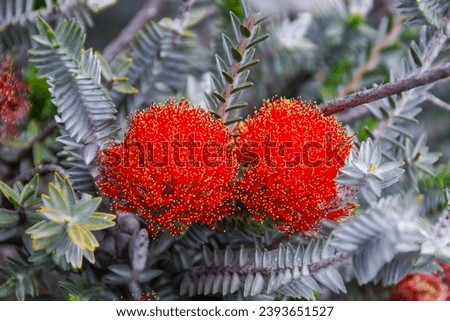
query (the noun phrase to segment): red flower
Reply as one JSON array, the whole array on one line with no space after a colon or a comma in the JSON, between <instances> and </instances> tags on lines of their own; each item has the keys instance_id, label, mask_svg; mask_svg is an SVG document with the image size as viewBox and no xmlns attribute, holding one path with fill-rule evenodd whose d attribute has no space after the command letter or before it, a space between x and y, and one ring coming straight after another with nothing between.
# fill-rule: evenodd
<instances>
[{"instance_id":1,"label":"red flower","mask_svg":"<svg viewBox=\"0 0 450 321\"><path fill-rule=\"evenodd\" d=\"M30 105L29 102L25 97L25 93L28 88L26 84L20 82L16 76L12 71L11 62L8 60L4 60L0 62L0 143L7 139L12 139L17 135L16 126L21 119L28 113Z\"/></svg>"},{"instance_id":2,"label":"red flower","mask_svg":"<svg viewBox=\"0 0 450 321\"><path fill-rule=\"evenodd\" d=\"M448 289L441 281L437 275L433 274L411 274L398 283L391 294L390 300L397 301L443 301L447 299Z\"/></svg>"},{"instance_id":3,"label":"red flower","mask_svg":"<svg viewBox=\"0 0 450 321\"><path fill-rule=\"evenodd\" d=\"M148 220L148 232L155 236L162 230L166 229L173 233L181 233L191 224L195 222L203 223L212 226L224 216L232 212L231 200L233 196L232 182L236 175L238 164L229 148L232 143L232 136L222 122L216 121L203 109L191 106L187 101L183 100L177 103L170 100L162 105L152 105L150 108L136 114L131 121L122 143L116 143L102 150L98 157L98 165L99 177L97 185L102 193L117 200L114 205L116 210L136 213Z\"/></svg>"},{"instance_id":4,"label":"red flower","mask_svg":"<svg viewBox=\"0 0 450 321\"><path fill-rule=\"evenodd\" d=\"M287 233L298 231L310 231L321 218L336 219L345 215L354 207L340 202L338 195L340 191L334 180L339 170L342 166L352 147L351 138L333 117L325 117L314 104L306 104L299 99L276 99L266 101L260 111L246 121L246 125L239 127L237 142L239 149L239 158L245 169L239 184L239 197L253 216L259 221L271 219L280 231Z\"/></svg>"},{"instance_id":5,"label":"red flower","mask_svg":"<svg viewBox=\"0 0 450 321\"><path fill-rule=\"evenodd\" d=\"M441 276L443 283L450 287L450 264L446 264L441 262L439 262L440 266L442 267L443 271L439 273Z\"/></svg>"},{"instance_id":6,"label":"red flower","mask_svg":"<svg viewBox=\"0 0 450 321\"><path fill-rule=\"evenodd\" d=\"M155 301L157 298L157 296L155 292L148 292L150 293L145 293L140 295L140 297L136 300L139 301Z\"/></svg>"}]
</instances>

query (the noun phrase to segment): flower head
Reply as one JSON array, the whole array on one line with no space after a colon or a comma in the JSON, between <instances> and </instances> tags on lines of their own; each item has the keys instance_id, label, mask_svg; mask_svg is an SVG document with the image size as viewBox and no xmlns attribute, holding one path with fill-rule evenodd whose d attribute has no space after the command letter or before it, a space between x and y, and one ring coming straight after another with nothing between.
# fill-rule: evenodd
<instances>
[{"instance_id":1,"label":"flower head","mask_svg":"<svg viewBox=\"0 0 450 321\"><path fill-rule=\"evenodd\" d=\"M185 100L178 102L170 100L161 105L153 105L149 108L134 115L126 132L123 142L112 144L101 151L97 158L99 175L97 185L102 193L115 199L115 210L137 213L148 221L148 231L155 237L159 231L167 229L172 233L181 233L191 224L195 222L203 223L213 227L215 223L233 210L230 201L233 196L232 182L237 173L238 164L230 149L232 142L231 134L222 122L214 120L210 114L199 107L195 107Z\"/></svg>"},{"instance_id":2,"label":"flower head","mask_svg":"<svg viewBox=\"0 0 450 321\"><path fill-rule=\"evenodd\" d=\"M26 84L19 81L17 77L12 71L11 62L8 60L4 60L0 62L0 142L5 141L3 140L14 138L16 135L16 126L23 117L28 113L30 105L28 100L26 99L25 94L27 88Z\"/></svg>"},{"instance_id":3,"label":"flower head","mask_svg":"<svg viewBox=\"0 0 450 321\"><path fill-rule=\"evenodd\" d=\"M238 128L239 136L237 142L240 153L239 158L245 167L243 176L239 183L239 197L253 216L258 220L271 219L280 231L287 233L298 231L310 231L321 218L336 219L347 214L352 206L339 201L338 195L341 191L335 182L338 171L343 166L352 146L351 138L333 117L325 117L314 104L306 104L299 99L276 99L265 102L263 106L254 116L246 121L246 125Z\"/></svg>"},{"instance_id":4,"label":"flower head","mask_svg":"<svg viewBox=\"0 0 450 321\"><path fill-rule=\"evenodd\" d=\"M439 263L442 269L442 272L440 273L443 283L447 285L448 288L449 286L449 299L450 297L450 264L446 264L441 262Z\"/></svg>"},{"instance_id":5,"label":"flower head","mask_svg":"<svg viewBox=\"0 0 450 321\"><path fill-rule=\"evenodd\" d=\"M396 285L391 294L390 300L397 301L442 301L447 299L448 295L447 288L436 274L422 274L416 273L407 276Z\"/></svg>"}]
</instances>

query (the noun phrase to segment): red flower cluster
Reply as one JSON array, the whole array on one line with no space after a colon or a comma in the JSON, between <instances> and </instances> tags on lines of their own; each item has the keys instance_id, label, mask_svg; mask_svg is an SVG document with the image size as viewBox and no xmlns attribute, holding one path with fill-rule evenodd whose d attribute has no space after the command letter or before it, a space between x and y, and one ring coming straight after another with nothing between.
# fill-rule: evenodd
<instances>
[{"instance_id":1,"label":"red flower cluster","mask_svg":"<svg viewBox=\"0 0 450 321\"><path fill-rule=\"evenodd\" d=\"M5 140L14 138L17 134L16 127L19 121L28 113L30 105L24 94L28 88L26 84L20 82L16 76L12 71L11 62L8 60L4 60L0 62L0 143L5 141Z\"/></svg>"},{"instance_id":2,"label":"red flower cluster","mask_svg":"<svg viewBox=\"0 0 450 321\"><path fill-rule=\"evenodd\" d=\"M271 219L281 232L310 231L320 219L325 218L334 220L347 214L353 206L336 207L336 198L339 190L334 180L350 152L352 145L351 138L333 117L325 117L315 105L303 103L300 99L275 99L266 102L253 118L248 119L245 126L240 126L238 130L239 134L238 143L241 158L246 167L239 185L239 197L254 217L259 220Z\"/></svg>"},{"instance_id":3,"label":"red flower cluster","mask_svg":"<svg viewBox=\"0 0 450 321\"><path fill-rule=\"evenodd\" d=\"M152 105L150 108L136 114L131 121L123 142L114 144L100 152L97 159L99 175L97 185L102 193L115 199L114 209L129 212L134 212L148 220L148 232L155 236L162 230L166 229L172 233L181 233L191 224L195 222L203 223L213 227L215 223L234 210L231 204L233 193L232 183L237 173L238 163L233 157L226 158L214 157L217 152L229 150L232 143L232 136L222 122L214 120L210 114L202 109L191 106L186 100L176 103L170 100L163 105Z\"/></svg>"},{"instance_id":4,"label":"red flower cluster","mask_svg":"<svg viewBox=\"0 0 450 321\"><path fill-rule=\"evenodd\" d=\"M236 130L240 136L233 141L232 135L221 121L216 121L203 109L191 106L185 99L179 102L169 101L162 105L154 105L134 116L122 142L113 144L101 151L97 159L99 175L97 185L102 193L115 199L115 210L137 213L148 221L148 231L155 236L160 231L166 229L173 233L181 233L194 221L212 226L235 208L230 204L238 197L255 219L260 221L271 219L281 232L310 231L321 218L335 219L346 215L353 206L341 201L338 195L340 191L334 180L351 149L351 138L333 117L325 117L315 105L308 105L299 100L275 99L265 103L261 110ZM239 162L242 166L242 177L237 178Z\"/></svg>"},{"instance_id":5,"label":"red flower cluster","mask_svg":"<svg viewBox=\"0 0 450 321\"><path fill-rule=\"evenodd\" d=\"M427 274L415 273L407 276L395 286L391 294L390 300L395 301L450 301L450 264L441 264L443 271L432 274Z\"/></svg>"}]
</instances>

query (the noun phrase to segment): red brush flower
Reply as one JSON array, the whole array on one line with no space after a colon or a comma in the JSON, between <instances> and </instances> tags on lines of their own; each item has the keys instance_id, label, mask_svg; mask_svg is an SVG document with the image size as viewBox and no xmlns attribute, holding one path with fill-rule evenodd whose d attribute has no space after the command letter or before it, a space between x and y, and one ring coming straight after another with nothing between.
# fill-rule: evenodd
<instances>
[{"instance_id":1,"label":"red brush flower","mask_svg":"<svg viewBox=\"0 0 450 321\"><path fill-rule=\"evenodd\" d=\"M238 164L230 148L233 141L231 134L221 121L216 121L203 109L191 106L187 101L183 100L177 103L170 100L162 105L153 105L148 109L138 113L133 118L122 143L116 143L102 150L97 158L99 175L97 185L103 194L116 199L114 206L116 210L134 212L148 220L148 232L155 236L162 230L166 229L173 233L181 233L191 224L195 222L203 223L213 227L223 216L232 212L231 200L233 196L232 182L236 175Z\"/></svg>"},{"instance_id":2,"label":"red brush flower","mask_svg":"<svg viewBox=\"0 0 450 321\"><path fill-rule=\"evenodd\" d=\"M314 104L306 104L299 99L275 99L265 102L260 111L256 112L255 116L247 120L245 125L238 128L239 136L237 140L240 161L246 167L239 183L239 196L250 212L257 220L271 219L281 232L288 233L299 231L310 231L320 219L325 218L334 220L347 214L354 206L341 203L338 197L339 189L334 180L339 170L342 166L352 147L351 138L333 117L325 117Z\"/></svg>"},{"instance_id":3,"label":"red brush flower","mask_svg":"<svg viewBox=\"0 0 450 321\"><path fill-rule=\"evenodd\" d=\"M411 274L406 277L396 285L391 294L390 300L397 301L443 301L447 299L448 291L447 287L443 284L437 275L433 274Z\"/></svg>"},{"instance_id":4,"label":"red brush flower","mask_svg":"<svg viewBox=\"0 0 450 321\"><path fill-rule=\"evenodd\" d=\"M449 288L449 292L450 290L450 264L446 264L441 262L439 263L443 270L439 273L442 279L443 283L447 285Z\"/></svg>"},{"instance_id":5,"label":"red brush flower","mask_svg":"<svg viewBox=\"0 0 450 321\"><path fill-rule=\"evenodd\" d=\"M8 60L4 60L0 62L0 143L8 139L14 138L17 134L16 127L20 120L28 113L30 106L29 101L25 98L25 93L28 89L27 85L19 81L15 74L12 71L11 62Z\"/></svg>"}]
</instances>

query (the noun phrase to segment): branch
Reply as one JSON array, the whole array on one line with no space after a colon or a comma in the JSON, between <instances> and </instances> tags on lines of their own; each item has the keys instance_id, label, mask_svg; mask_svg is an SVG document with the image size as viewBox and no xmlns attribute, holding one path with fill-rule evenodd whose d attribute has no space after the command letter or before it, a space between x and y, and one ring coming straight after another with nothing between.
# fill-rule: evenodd
<instances>
[{"instance_id":1,"label":"branch","mask_svg":"<svg viewBox=\"0 0 450 321\"><path fill-rule=\"evenodd\" d=\"M15 155L13 159L5 158L0 153L0 162L8 165L17 166L17 163L31 153L34 144L44 141L47 137L51 135L56 127L56 121L53 119L45 126L43 130L32 139L28 144L28 145L18 150L17 154Z\"/></svg>"},{"instance_id":2,"label":"branch","mask_svg":"<svg viewBox=\"0 0 450 321\"><path fill-rule=\"evenodd\" d=\"M217 113L219 115L224 119L226 119L227 110L230 106L231 99L234 94L237 94L236 89L236 80L241 72L240 70L242 66L243 62L235 60L231 65L229 71L229 76L232 80L232 82L225 85L221 94L224 100L218 104ZM237 45L235 49L241 57L245 57L250 41L249 37L242 36L238 41ZM245 27L252 32L257 22L257 15L252 13L247 17L244 23ZM224 47L224 50L228 50L228 49Z\"/></svg>"},{"instance_id":3,"label":"branch","mask_svg":"<svg viewBox=\"0 0 450 321\"><path fill-rule=\"evenodd\" d=\"M51 135L56 127L56 121L53 119L48 123L40 133L33 138L27 146L20 150L16 157L17 160L20 160L24 158L32 149L34 144L39 143L43 141L49 136Z\"/></svg>"},{"instance_id":4,"label":"branch","mask_svg":"<svg viewBox=\"0 0 450 321\"><path fill-rule=\"evenodd\" d=\"M324 115L329 116L354 107L371 102L418 87L432 83L445 78L450 77L450 64L446 64L446 65L425 71L403 79L401 79L391 83L385 84L340 98L335 99L324 103L319 106L324 114Z\"/></svg>"},{"instance_id":5,"label":"branch","mask_svg":"<svg viewBox=\"0 0 450 321\"><path fill-rule=\"evenodd\" d=\"M429 70L434 61L442 50L447 40L447 36L442 33L438 30L436 30L427 45L424 52L422 54L423 60L422 65L418 71L418 73L423 72ZM361 119L370 115L371 113L369 109L352 109L347 112L340 114L338 118L340 122L349 123Z\"/></svg>"},{"instance_id":6,"label":"branch","mask_svg":"<svg viewBox=\"0 0 450 321\"><path fill-rule=\"evenodd\" d=\"M310 264L309 269L311 273L317 273L324 269L328 268L329 266L333 266L336 268L342 266L351 262L353 255L350 253L339 252L327 259L314 263Z\"/></svg>"},{"instance_id":7,"label":"branch","mask_svg":"<svg viewBox=\"0 0 450 321\"><path fill-rule=\"evenodd\" d=\"M115 39L104 48L103 55L106 60L111 63L118 54L126 48L127 48L134 38L137 32L144 27L145 24L150 20L155 18L160 10L164 1L160 0L148 0L147 2L131 20L127 26L123 29Z\"/></svg>"},{"instance_id":8,"label":"branch","mask_svg":"<svg viewBox=\"0 0 450 321\"><path fill-rule=\"evenodd\" d=\"M15 181L25 182L29 181L34 175L39 174L46 174L54 172L56 172L63 176L67 176L65 170L61 167L57 165L51 164L46 164L44 165L39 165L38 167L30 169L10 180L9 184L12 185Z\"/></svg>"}]
</instances>

